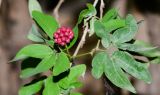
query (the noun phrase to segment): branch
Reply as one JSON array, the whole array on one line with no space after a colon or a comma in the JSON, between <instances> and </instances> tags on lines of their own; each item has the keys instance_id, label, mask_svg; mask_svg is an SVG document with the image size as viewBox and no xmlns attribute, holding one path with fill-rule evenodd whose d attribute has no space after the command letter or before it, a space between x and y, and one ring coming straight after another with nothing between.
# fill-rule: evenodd
<instances>
[{"instance_id":1,"label":"branch","mask_svg":"<svg viewBox=\"0 0 160 95\"><path fill-rule=\"evenodd\" d=\"M95 8L98 2L98 0L95 0L93 4L93 5Z\"/></svg>"},{"instance_id":2,"label":"branch","mask_svg":"<svg viewBox=\"0 0 160 95\"><path fill-rule=\"evenodd\" d=\"M86 23L85 26L84 24L85 28L83 32L83 34L79 43L73 55L73 58L75 58L78 53L80 49L81 48L82 48L85 42L88 30L88 22L87 21L92 17L88 17L87 19L86 17L86 21L85 19ZM98 2L98 0L95 0L93 5L95 8Z\"/></svg>"},{"instance_id":3,"label":"branch","mask_svg":"<svg viewBox=\"0 0 160 95\"><path fill-rule=\"evenodd\" d=\"M59 1L57 5L53 11L53 15L54 15L57 21L59 21L59 12L58 14L59 10L59 9L64 1L65 0L59 0Z\"/></svg>"},{"instance_id":4,"label":"branch","mask_svg":"<svg viewBox=\"0 0 160 95\"><path fill-rule=\"evenodd\" d=\"M103 0L101 0L100 11L100 19L102 19L103 15L103 8L105 8L105 5Z\"/></svg>"},{"instance_id":5,"label":"branch","mask_svg":"<svg viewBox=\"0 0 160 95\"><path fill-rule=\"evenodd\" d=\"M88 31L88 23L86 23L85 28L83 34L83 36L82 36L80 41L73 55L73 58L77 56L76 55L78 54L80 48L82 48L83 44L84 46L86 36Z\"/></svg>"}]
</instances>

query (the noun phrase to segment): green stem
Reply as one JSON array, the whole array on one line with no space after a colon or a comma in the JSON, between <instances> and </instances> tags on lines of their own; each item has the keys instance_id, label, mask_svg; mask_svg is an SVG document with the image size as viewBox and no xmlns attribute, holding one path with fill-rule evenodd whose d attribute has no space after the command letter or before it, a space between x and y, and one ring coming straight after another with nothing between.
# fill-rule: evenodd
<instances>
[{"instance_id":1,"label":"green stem","mask_svg":"<svg viewBox=\"0 0 160 95\"><path fill-rule=\"evenodd\" d=\"M96 47L96 49L99 49L100 44L100 40L98 40Z\"/></svg>"},{"instance_id":2,"label":"green stem","mask_svg":"<svg viewBox=\"0 0 160 95\"><path fill-rule=\"evenodd\" d=\"M70 58L76 58L88 55L91 55L91 52L86 52L88 53L83 53L78 55L74 57L73 56Z\"/></svg>"},{"instance_id":3,"label":"green stem","mask_svg":"<svg viewBox=\"0 0 160 95\"><path fill-rule=\"evenodd\" d=\"M74 57L72 55L71 58L75 58L82 57L87 55L91 55L98 51L102 51L106 52L106 50L102 49L98 49L100 48L96 49L92 49L92 51L85 53L80 54Z\"/></svg>"},{"instance_id":4,"label":"green stem","mask_svg":"<svg viewBox=\"0 0 160 95\"><path fill-rule=\"evenodd\" d=\"M70 52L69 51L67 45L65 45L66 50L69 57L71 58Z\"/></svg>"}]
</instances>

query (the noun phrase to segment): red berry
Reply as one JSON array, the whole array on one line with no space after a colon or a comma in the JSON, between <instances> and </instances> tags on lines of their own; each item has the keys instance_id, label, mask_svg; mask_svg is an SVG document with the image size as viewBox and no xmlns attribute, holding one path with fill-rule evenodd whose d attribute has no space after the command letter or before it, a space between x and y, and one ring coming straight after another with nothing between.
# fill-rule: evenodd
<instances>
[{"instance_id":1,"label":"red berry","mask_svg":"<svg viewBox=\"0 0 160 95\"><path fill-rule=\"evenodd\" d=\"M62 37L65 35L62 33L59 34L61 38Z\"/></svg>"},{"instance_id":2,"label":"red berry","mask_svg":"<svg viewBox=\"0 0 160 95\"><path fill-rule=\"evenodd\" d=\"M69 35L68 38L71 39L73 38L73 35Z\"/></svg>"},{"instance_id":3,"label":"red berry","mask_svg":"<svg viewBox=\"0 0 160 95\"><path fill-rule=\"evenodd\" d=\"M65 36L68 36L70 34L67 32L65 32Z\"/></svg>"},{"instance_id":4,"label":"red berry","mask_svg":"<svg viewBox=\"0 0 160 95\"><path fill-rule=\"evenodd\" d=\"M63 26L61 29L62 32L65 32L66 30L65 26L64 28Z\"/></svg>"},{"instance_id":5,"label":"red berry","mask_svg":"<svg viewBox=\"0 0 160 95\"><path fill-rule=\"evenodd\" d=\"M72 29L68 28L67 27L66 32L70 32L71 30Z\"/></svg>"},{"instance_id":6,"label":"red berry","mask_svg":"<svg viewBox=\"0 0 160 95\"><path fill-rule=\"evenodd\" d=\"M57 43L61 43L62 41L59 37L57 40Z\"/></svg>"},{"instance_id":7,"label":"red berry","mask_svg":"<svg viewBox=\"0 0 160 95\"><path fill-rule=\"evenodd\" d=\"M73 34L72 30L71 32L70 30L69 34Z\"/></svg>"},{"instance_id":8,"label":"red berry","mask_svg":"<svg viewBox=\"0 0 160 95\"><path fill-rule=\"evenodd\" d=\"M61 42L60 45L63 46L66 44L63 42Z\"/></svg>"},{"instance_id":9,"label":"red berry","mask_svg":"<svg viewBox=\"0 0 160 95\"><path fill-rule=\"evenodd\" d=\"M64 37L60 38L63 40L61 41L66 41L66 38Z\"/></svg>"},{"instance_id":10,"label":"red berry","mask_svg":"<svg viewBox=\"0 0 160 95\"><path fill-rule=\"evenodd\" d=\"M59 36L56 32L54 35L54 38L58 38Z\"/></svg>"},{"instance_id":11,"label":"red berry","mask_svg":"<svg viewBox=\"0 0 160 95\"><path fill-rule=\"evenodd\" d=\"M59 28L56 33L60 34L61 32L61 30Z\"/></svg>"},{"instance_id":12,"label":"red berry","mask_svg":"<svg viewBox=\"0 0 160 95\"><path fill-rule=\"evenodd\" d=\"M62 27L58 29L57 30L54 34L53 36L54 36L55 43L56 43L62 46L67 45L65 44L70 43L71 39L73 38L74 34L71 28L67 27Z\"/></svg>"},{"instance_id":13,"label":"red berry","mask_svg":"<svg viewBox=\"0 0 160 95\"><path fill-rule=\"evenodd\" d=\"M55 41L53 42L58 43L58 40L56 39L53 40Z\"/></svg>"},{"instance_id":14,"label":"red berry","mask_svg":"<svg viewBox=\"0 0 160 95\"><path fill-rule=\"evenodd\" d=\"M70 41L70 39L66 39L66 43L69 43Z\"/></svg>"}]
</instances>

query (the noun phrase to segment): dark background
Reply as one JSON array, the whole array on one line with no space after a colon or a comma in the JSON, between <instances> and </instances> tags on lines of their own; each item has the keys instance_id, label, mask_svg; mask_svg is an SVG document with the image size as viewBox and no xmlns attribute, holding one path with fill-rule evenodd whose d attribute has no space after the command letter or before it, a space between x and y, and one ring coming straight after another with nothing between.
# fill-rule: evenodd
<instances>
[{"instance_id":1,"label":"dark background","mask_svg":"<svg viewBox=\"0 0 160 95\"><path fill-rule=\"evenodd\" d=\"M31 28L32 20L29 15L28 9L27 0L4 0L0 1L0 95L17 95L18 89L23 83L30 80L20 80L19 76L20 68L20 63L16 64L8 64L8 61L12 59L15 55L18 50L24 46L31 43L26 37L30 28ZM144 21L139 28L139 32L135 38L146 41L151 43L155 46L160 46L160 0L104 0L106 5L105 12L112 7L116 7L119 11L120 15L125 17L126 14L131 13L136 17L137 21L144 20ZM81 10L84 9L87 2L93 3L93 0L65 0L65 2L62 6L60 10L60 21L61 25L73 27L77 20L78 15ZM132 81L139 95L160 95L160 65L153 64L149 68L151 72L153 78L153 82L149 85L137 80L131 78ZM106 87L105 89L103 80L95 80L90 74L89 69L85 76L85 78L81 80L84 81L84 88L79 90L85 94L83 95L105 95ZM44 11L45 12L52 15L53 14L53 10L59 0L38 0L40 3ZM94 37L90 37L81 52L85 52L85 51L90 49L94 46L95 42L94 41ZM87 56L75 61L78 63L83 63L87 64L90 70L90 58L91 57ZM131 95L129 92L122 90L116 95ZM107 89L111 89L109 85ZM115 90L118 91L120 90Z\"/></svg>"}]
</instances>

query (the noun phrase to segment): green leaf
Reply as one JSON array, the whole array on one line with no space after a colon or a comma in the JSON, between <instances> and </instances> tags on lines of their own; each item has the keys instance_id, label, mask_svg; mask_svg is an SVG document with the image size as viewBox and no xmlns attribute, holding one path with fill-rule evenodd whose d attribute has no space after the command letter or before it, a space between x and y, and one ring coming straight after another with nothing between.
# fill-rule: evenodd
<instances>
[{"instance_id":1,"label":"green leaf","mask_svg":"<svg viewBox=\"0 0 160 95\"><path fill-rule=\"evenodd\" d=\"M83 64L75 66L70 69L70 73L68 77L69 81L71 81L75 80L80 76L84 76L86 69L86 65Z\"/></svg>"},{"instance_id":2,"label":"green leaf","mask_svg":"<svg viewBox=\"0 0 160 95\"><path fill-rule=\"evenodd\" d=\"M32 17L32 11L36 11L34 10L41 12L42 12L42 9L38 1L36 0L29 0L29 4L28 4L30 16Z\"/></svg>"},{"instance_id":3,"label":"green leaf","mask_svg":"<svg viewBox=\"0 0 160 95\"><path fill-rule=\"evenodd\" d=\"M76 92L72 93L69 95L83 95L83 94Z\"/></svg>"},{"instance_id":4,"label":"green leaf","mask_svg":"<svg viewBox=\"0 0 160 95\"><path fill-rule=\"evenodd\" d=\"M147 57L160 57L160 50L158 48L155 48L151 45L145 42L137 40L135 42L134 45L137 45L142 47L151 48L150 50L147 50L147 51L139 51L139 53ZM153 49L152 49L153 48Z\"/></svg>"},{"instance_id":5,"label":"green leaf","mask_svg":"<svg viewBox=\"0 0 160 95\"><path fill-rule=\"evenodd\" d=\"M156 58L149 62L149 63L156 64L160 64L160 57L159 57L157 58Z\"/></svg>"},{"instance_id":6,"label":"green leaf","mask_svg":"<svg viewBox=\"0 0 160 95\"><path fill-rule=\"evenodd\" d=\"M23 78L27 78L42 72L44 72L48 70L55 65L56 57L56 55L54 54L47 56L35 67L37 68L29 68L22 70L20 77ZM30 64L29 62L28 64Z\"/></svg>"},{"instance_id":7,"label":"green leaf","mask_svg":"<svg viewBox=\"0 0 160 95\"><path fill-rule=\"evenodd\" d=\"M90 21L90 26L89 37L93 35L95 33L94 28L94 23L96 20L94 16Z\"/></svg>"},{"instance_id":8,"label":"green leaf","mask_svg":"<svg viewBox=\"0 0 160 95\"><path fill-rule=\"evenodd\" d=\"M143 47L147 49L145 50L141 51L143 50L137 52L142 55L147 57L151 57L153 59L149 59L151 60L150 63L157 64L159 64L160 62L160 50L159 49L154 47L151 45L147 43L142 41L136 40L134 43L134 45L141 47ZM129 48L129 50L127 46L127 49L127 50L131 51L133 50Z\"/></svg>"},{"instance_id":9,"label":"green leaf","mask_svg":"<svg viewBox=\"0 0 160 95\"><path fill-rule=\"evenodd\" d=\"M39 82L26 86L21 87L18 93L18 95L31 95L35 94L40 91L41 87L42 88L43 83L44 82L40 81Z\"/></svg>"},{"instance_id":10,"label":"green leaf","mask_svg":"<svg viewBox=\"0 0 160 95\"><path fill-rule=\"evenodd\" d=\"M74 38L68 47L68 49L72 47L74 45L78 38L78 26L82 21L83 19L90 16L90 17L96 15L96 11L95 7L91 4L87 4L88 9L82 10L80 13L77 24L76 25L73 30L74 32Z\"/></svg>"},{"instance_id":11,"label":"green leaf","mask_svg":"<svg viewBox=\"0 0 160 95\"><path fill-rule=\"evenodd\" d=\"M134 88L130 82L128 78L121 68L120 68L118 64L117 64L112 60L108 57L110 56L104 52L105 53L102 53L106 61L105 60L104 70L106 77L115 85L121 88L126 89L134 93L136 93L135 89Z\"/></svg>"},{"instance_id":12,"label":"green leaf","mask_svg":"<svg viewBox=\"0 0 160 95\"><path fill-rule=\"evenodd\" d=\"M53 38L53 33L56 32L56 31L59 26L58 22L51 16L47 15L37 11L33 11L32 14L33 18L37 23L44 31L52 40Z\"/></svg>"},{"instance_id":13,"label":"green leaf","mask_svg":"<svg viewBox=\"0 0 160 95\"><path fill-rule=\"evenodd\" d=\"M128 27L125 27L125 28L121 28L117 30L113 33L112 39L113 43L123 43L129 40L128 39L130 39L130 35L133 35L129 31ZM129 38L126 38L129 37ZM127 40L126 40L127 39Z\"/></svg>"},{"instance_id":14,"label":"green leaf","mask_svg":"<svg viewBox=\"0 0 160 95\"><path fill-rule=\"evenodd\" d=\"M71 68L68 76L60 80L58 83L61 88L66 89L78 87L82 86L83 85L79 82L77 82L77 80L79 76L83 76L85 72L86 68L86 67L83 63L82 65L78 65Z\"/></svg>"},{"instance_id":15,"label":"green leaf","mask_svg":"<svg viewBox=\"0 0 160 95\"><path fill-rule=\"evenodd\" d=\"M88 9L85 9L80 12L77 24L80 24L85 17L88 17L86 16L88 13Z\"/></svg>"},{"instance_id":16,"label":"green leaf","mask_svg":"<svg viewBox=\"0 0 160 95\"><path fill-rule=\"evenodd\" d=\"M94 6L93 5L88 3L87 5L88 9L88 15L86 16L93 16L97 14L97 12Z\"/></svg>"},{"instance_id":17,"label":"green leaf","mask_svg":"<svg viewBox=\"0 0 160 95\"><path fill-rule=\"evenodd\" d=\"M83 86L83 83L79 82L73 82L70 84L71 88L78 88Z\"/></svg>"},{"instance_id":18,"label":"green leaf","mask_svg":"<svg viewBox=\"0 0 160 95\"><path fill-rule=\"evenodd\" d=\"M121 28L117 30L113 33L113 39L112 39L114 43L122 43L127 42L134 38L134 37L138 30L137 22L136 21L132 15L128 15L126 19L126 24L127 26L123 28Z\"/></svg>"},{"instance_id":19,"label":"green leaf","mask_svg":"<svg viewBox=\"0 0 160 95\"><path fill-rule=\"evenodd\" d=\"M110 38L110 36L108 30L107 32L105 28L100 21L96 20L98 21L95 21L94 26L94 30L97 36L101 38L101 42L102 44L105 48L109 47L110 43L111 43Z\"/></svg>"},{"instance_id":20,"label":"green leaf","mask_svg":"<svg viewBox=\"0 0 160 95\"><path fill-rule=\"evenodd\" d=\"M108 48L110 46L111 42L109 36L107 37L108 36L104 37L103 37L101 41L103 47Z\"/></svg>"},{"instance_id":21,"label":"green leaf","mask_svg":"<svg viewBox=\"0 0 160 95\"><path fill-rule=\"evenodd\" d=\"M101 22L97 20L98 21L95 21L94 25L94 29L97 36L101 38L105 37L109 34L108 31L107 32L104 26L103 26Z\"/></svg>"},{"instance_id":22,"label":"green leaf","mask_svg":"<svg viewBox=\"0 0 160 95\"><path fill-rule=\"evenodd\" d=\"M69 46L66 47L69 49L76 43L76 42L78 38L78 25L76 25L73 30L74 34L74 39L70 42Z\"/></svg>"},{"instance_id":23,"label":"green leaf","mask_svg":"<svg viewBox=\"0 0 160 95\"><path fill-rule=\"evenodd\" d=\"M125 70L127 72L133 76L139 79L143 80L147 83L151 83L151 77L149 72L147 68L146 69L146 65L136 61L129 53L121 51L117 51L115 52L114 52L113 56L111 57L113 57L115 62L117 63L115 64L119 64L119 66Z\"/></svg>"},{"instance_id":24,"label":"green leaf","mask_svg":"<svg viewBox=\"0 0 160 95\"><path fill-rule=\"evenodd\" d=\"M51 77L50 77L46 79L45 82L45 86L43 91L43 95L60 95L60 87L58 86L59 85L53 82L53 78Z\"/></svg>"},{"instance_id":25,"label":"green leaf","mask_svg":"<svg viewBox=\"0 0 160 95\"><path fill-rule=\"evenodd\" d=\"M78 38L78 24L80 24L85 17L93 16L96 15L96 10L92 4L87 4L88 9L86 9L82 11L81 12L79 16L78 21L76 25L73 30L74 34L74 38L71 42L67 48L69 49L70 48L74 45Z\"/></svg>"},{"instance_id":26,"label":"green leaf","mask_svg":"<svg viewBox=\"0 0 160 95\"><path fill-rule=\"evenodd\" d=\"M104 63L105 65L107 60L105 59L107 59L105 55L104 57L104 53L101 52L101 53L96 54L93 59L92 62L92 75L97 79L99 79L102 75L104 71Z\"/></svg>"},{"instance_id":27,"label":"green leaf","mask_svg":"<svg viewBox=\"0 0 160 95\"><path fill-rule=\"evenodd\" d=\"M104 16L102 19L102 22L105 23L112 19L116 18L118 15L117 9L113 8L114 9L109 10Z\"/></svg>"},{"instance_id":28,"label":"green leaf","mask_svg":"<svg viewBox=\"0 0 160 95\"><path fill-rule=\"evenodd\" d=\"M53 72L54 76L56 76L63 72L64 72L70 68L70 62L67 56L64 52L62 52L58 54L57 57L56 63L54 67Z\"/></svg>"},{"instance_id":29,"label":"green leaf","mask_svg":"<svg viewBox=\"0 0 160 95\"><path fill-rule=\"evenodd\" d=\"M117 45L118 47L119 48L123 50L127 50L139 53L146 52L148 52L153 51L157 49L156 47L150 47L152 46L146 47L141 44L141 45L136 44L124 43L122 44Z\"/></svg>"},{"instance_id":30,"label":"green leaf","mask_svg":"<svg viewBox=\"0 0 160 95\"><path fill-rule=\"evenodd\" d=\"M23 48L17 53L15 58L12 60L14 61L24 58L28 57L43 58L49 55L53 54L53 53L52 49L45 45L37 44L33 44L29 45Z\"/></svg>"},{"instance_id":31,"label":"green leaf","mask_svg":"<svg viewBox=\"0 0 160 95\"><path fill-rule=\"evenodd\" d=\"M107 64L110 66L106 66L105 74L110 81L114 84L119 87L130 91L134 93L136 93L135 89L134 88L125 74L120 68L121 67L119 67L113 62L109 63L111 64Z\"/></svg>"},{"instance_id":32,"label":"green leaf","mask_svg":"<svg viewBox=\"0 0 160 95\"><path fill-rule=\"evenodd\" d=\"M102 76L103 72L104 72L107 78L115 85L121 88L126 89L134 93L135 93L135 89L134 88L128 79L126 75L119 66L112 61L109 57L109 55L105 52L101 52L97 54L96 54L92 61L92 75L96 78L100 78Z\"/></svg>"},{"instance_id":33,"label":"green leaf","mask_svg":"<svg viewBox=\"0 0 160 95\"><path fill-rule=\"evenodd\" d=\"M126 23L128 26L130 31L135 32L135 34L138 30L138 27L137 22L133 15L129 14L128 14L126 18Z\"/></svg>"},{"instance_id":34,"label":"green leaf","mask_svg":"<svg viewBox=\"0 0 160 95\"><path fill-rule=\"evenodd\" d=\"M95 7L91 4L87 4L88 9L85 9L81 11L78 19L78 23L76 24L80 24L84 18L88 17L95 16L97 12L96 11Z\"/></svg>"},{"instance_id":35,"label":"green leaf","mask_svg":"<svg viewBox=\"0 0 160 95\"><path fill-rule=\"evenodd\" d=\"M125 26L126 24L125 20L119 19L113 19L111 20L107 21L109 22L104 22L102 23L105 27L108 32L112 32L112 31Z\"/></svg>"},{"instance_id":36,"label":"green leaf","mask_svg":"<svg viewBox=\"0 0 160 95\"><path fill-rule=\"evenodd\" d=\"M46 43L53 48L54 46L54 40L46 40Z\"/></svg>"},{"instance_id":37,"label":"green leaf","mask_svg":"<svg viewBox=\"0 0 160 95\"><path fill-rule=\"evenodd\" d=\"M62 79L58 82L59 87L60 87L64 89L69 89L71 81L68 80L68 77L66 77Z\"/></svg>"},{"instance_id":38,"label":"green leaf","mask_svg":"<svg viewBox=\"0 0 160 95\"><path fill-rule=\"evenodd\" d=\"M27 36L29 40L36 42L44 42L43 38L40 33L39 33L35 24L33 24L30 31L29 32L28 36ZM31 0L33 1L35 0Z\"/></svg>"}]
</instances>

